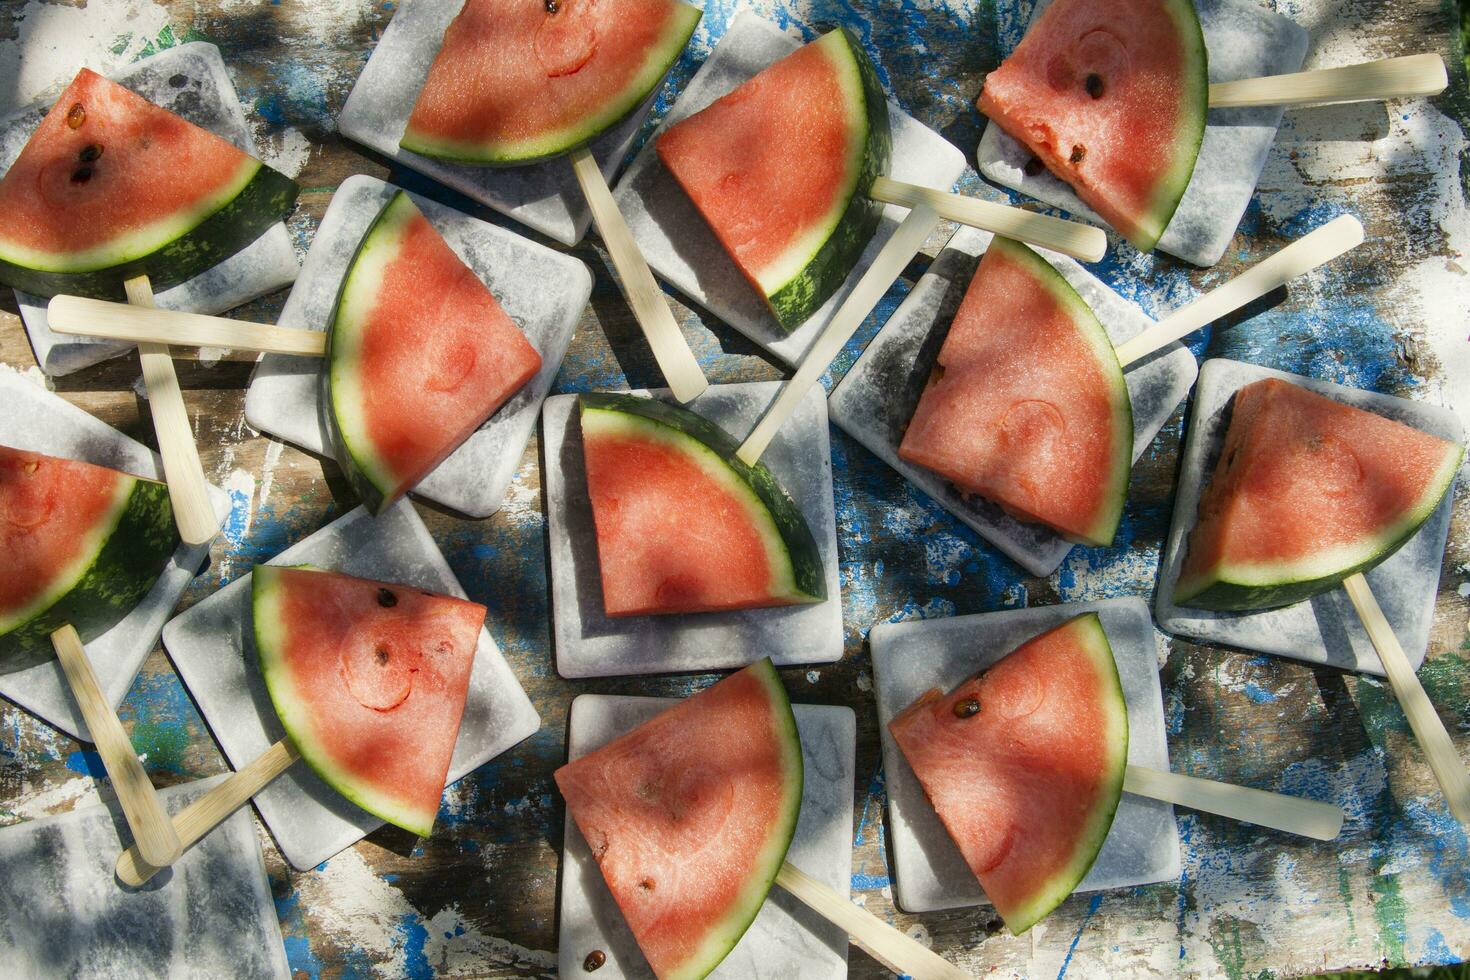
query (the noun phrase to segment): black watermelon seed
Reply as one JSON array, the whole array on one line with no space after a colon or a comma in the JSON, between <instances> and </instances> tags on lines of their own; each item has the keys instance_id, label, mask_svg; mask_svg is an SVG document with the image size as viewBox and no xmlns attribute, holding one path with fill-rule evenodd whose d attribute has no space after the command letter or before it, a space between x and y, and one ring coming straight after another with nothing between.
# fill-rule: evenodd
<instances>
[{"instance_id":1,"label":"black watermelon seed","mask_svg":"<svg viewBox=\"0 0 1470 980\"><path fill-rule=\"evenodd\" d=\"M380 587L377 594L377 600L379 605L385 608L391 608L397 605L398 600L395 593L386 588Z\"/></svg>"},{"instance_id":2,"label":"black watermelon seed","mask_svg":"<svg viewBox=\"0 0 1470 980\"><path fill-rule=\"evenodd\" d=\"M84 184L90 181L94 173L92 166L83 165L76 170L72 175L71 180L72 184Z\"/></svg>"},{"instance_id":3,"label":"black watermelon seed","mask_svg":"<svg viewBox=\"0 0 1470 980\"><path fill-rule=\"evenodd\" d=\"M953 708L953 712L956 717L962 719L967 719L979 714L981 710L981 706L977 698L969 698L964 700L956 702Z\"/></svg>"},{"instance_id":4,"label":"black watermelon seed","mask_svg":"<svg viewBox=\"0 0 1470 980\"><path fill-rule=\"evenodd\" d=\"M66 120L69 127L74 130L79 128L86 121L86 111L84 107L81 103L76 103L70 109L67 115Z\"/></svg>"},{"instance_id":5,"label":"black watermelon seed","mask_svg":"<svg viewBox=\"0 0 1470 980\"><path fill-rule=\"evenodd\" d=\"M544 0L544 5L545 9L548 14L556 14L559 10L559 4L558 0Z\"/></svg>"},{"instance_id":6,"label":"black watermelon seed","mask_svg":"<svg viewBox=\"0 0 1470 980\"><path fill-rule=\"evenodd\" d=\"M1105 88L1102 78L1096 74L1088 74L1085 80L1085 88L1090 97L1095 100L1101 98L1104 93Z\"/></svg>"},{"instance_id":7,"label":"black watermelon seed","mask_svg":"<svg viewBox=\"0 0 1470 980\"><path fill-rule=\"evenodd\" d=\"M100 158L104 152L104 148L101 144L93 143L83 148L79 154L79 159L85 163L90 163L94 162Z\"/></svg>"},{"instance_id":8,"label":"black watermelon seed","mask_svg":"<svg viewBox=\"0 0 1470 980\"><path fill-rule=\"evenodd\" d=\"M1069 160L1073 164L1078 164L1085 158L1086 150L1084 146L1079 144L1073 146Z\"/></svg>"},{"instance_id":9,"label":"black watermelon seed","mask_svg":"<svg viewBox=\"0 0 1470 980\"><path fill-rule=\"evenodd\" d=\"M380 648L375 652L376 660L379 665L385 665L389 662L390 656L389 651L385 648Z\"/></svg>"},{"instance_id":10,"label":"black watermelon seed","mask_svg":"<svg viewBox=\"0 0 1470 980\"><path fill-rule=\"evenodd\" d=\"M601 968L606 962L606 955L601 949L590 952L584 960L583 967L586 972L593 972Z\"/></svg>"}]
</instances>

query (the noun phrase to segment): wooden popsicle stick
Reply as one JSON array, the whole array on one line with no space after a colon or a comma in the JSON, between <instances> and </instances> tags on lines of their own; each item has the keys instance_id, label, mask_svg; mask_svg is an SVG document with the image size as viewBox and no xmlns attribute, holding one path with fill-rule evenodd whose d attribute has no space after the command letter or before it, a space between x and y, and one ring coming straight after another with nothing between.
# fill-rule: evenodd
<instances>
[{"instance_id":1,"label":"wooden popsicle stick","mask_svg":"<svg viewBox=\"0 0 1470 980\"><path fill-rule=\"evenodd\" d=\"M1233 279L1201 296L1116 348L1119 363L1124 367L1269 293L1273 290L1343 254L1363 242L1364 232L1361 223L1353 215L1342 215L1290 244Z\"/></svg>"},{"instance_id":2,"label":"wooden popsicle stick","mask_svg":"<svg viewBox=\"0 0 1470 980\"><path fill-rule=\"evenodd\" d=\"M215 347L306 356L324 356L326 344L325 332L267 325L193 313L143 307L69 295L58 295L49 300L47 317L50 328L57 333L188 347Z\"/></svg>"},{"instance_id":3,"label":"wooden popsicle stick","mask_svg":"<svg viewBox=\"0 0 1470 980\"><path fill-rule=\"evenodd\" d=\"M1446 67L1439 54L1427 53L1335 68L1217 83L1209 86L1209 107L1216 108L1271 106L1304 106L1438 95L1448 87Z\"/></svg>"},{"instance_id":4,"label":"wooden popsicle stick","mask_svg":"<svg viewBox=\"0 0 1470 980\"><path fill-rule=\"evenodd\" d=\"M97 751L110 778L139 853L152 862L173 863L182 852L182 845L117 715L102 692L77 632L71 625L65 625L51 634L52 643Z\"/></svg>"},{"instance_id":5,"label":"wooden popsicle stick","mask_svg":"<svg viewBox=\"0 0 1470 980\"><path fill-rule=\"evenodd\" d=\"M794 375L781 389L776 399L737 451L738 457L749 465L755 465L781 427L795 411L811 386L817 383L832 361L918 251L939 220L938 214L924 203L912 209L882 248L869 268L810 348Z\"/></svg>"},{"instance_id":6,"label":"wooden popsicle stick","mask_svg":"<svg viewBox=\"0 0 1470 980\"><path fill-rule=\"evenodd\" d=\"M947 980L971 976L926 947L787 862L782 865L776 877L777 884L830 922L845 930L854 942L894 973L912 977L916 980Z\"/></svg>"},{"instance_id":7,"label":"wooden popsicle stick","mask_svg":"<svg viewBox=\"0 0 1470 980\"><path fill-rule=\"evenodd\" d=\"M623 281L623 289L672 394L681 404L691 401L707 389L708 383L668 306L667 301L639 249L590 150L583 146L570 154L574 171L611 259Z\"/></svg>"},{"instance_id":8,"label":"wooden popsicle stick","mask_svg":"<svg viewBox=\"0 0 1470 980\"><path fill-rule=\"evenodd\" d=\"M208 544L217 535L219 525L208 497L207 487L172 358L166 346L143 342L138 348L152 418L176 524L183 542L192 545ZM146 275L127 280L124 285L130 304L151 308L155 306L150 282Z\"/></svg>"},{"instance_id":9,"label":"wooden popsicle stick","mask_svg":"<svg viewBox=\"0 0 1470 980\"><path fill-rule=\"evenodd\" d=\"M1107 246L1106 233L1099 228L996 203L879 176L874 181L867 196L874 200L910 208L923 203L948 220L1061 253L1086 262L1097 262L1104 256Z\"/></svg>"},{"instance_id":10,"label":"wooden popsicle stick","mask_svg":"<svg viewBox=\"0 0 1470 980\"><path fill-rule=\"evenodd\" d=\"M174 817L171 829L176 832L183 849L190 848L283 773L301 756L289 739L281 739L248 765L196 800ZM123 884L138 888L179 857L162 864L145 858L136 846L121 853L116 865L116 875Z\"/></svg>"},{"instance_id":11,"label":"wooden popsicle stick","mask_svg":"<svg viewBox=\"0 0 1470 980\"><path fill-rule=\"evenodd\" d=\"M1383 664L1391 689L1407 718L1414 736L1420 745L1456 819L1470 827L1470 777L1448 732L1418 678L1364 576L1357 572L1345 579L1343 585Z\"/></svg>"},{"instance_id":12,"label":"wooden popsicle stick","mask_svg":"<svg viewBox=\"0 0 1470 980\"><path fill-rule=\"evenodd\" d=\"M1340 832L1344 817L1342 810L1331 804L1225 783L1137 766L1128 765L1125 776L1124 791L1253 824L1324 841L1335 839Z\"/></svg>"}]
</instances>

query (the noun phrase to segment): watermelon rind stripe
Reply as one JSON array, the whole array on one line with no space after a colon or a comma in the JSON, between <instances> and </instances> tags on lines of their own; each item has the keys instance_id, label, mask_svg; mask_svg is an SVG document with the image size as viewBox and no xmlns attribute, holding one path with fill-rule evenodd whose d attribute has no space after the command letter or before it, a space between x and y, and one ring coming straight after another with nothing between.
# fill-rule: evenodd
<instances>
[{"instance_id":1,"label":"watermelon rind stripe","mask_svg":"<svg viewBox=\"0 0 1470 980\"><path fill-rule=\"evenodd\" d=\"M1176 24L1183 49L1184 62L1188 67L1184 80L1188 87L1183 94L1179 124L1173 141L1174 159L1154 193L1153 206L1139 218L1139 226L1127 235L1129 242L1141 251L1150 251L1156 246L1176 212L1191 180L1204 136L1208 112L1208 53L1201 26L1193 0L1164 0L1165 8Z\"/></svg>"},{"instance_id":2,"label":"watermelon rind stripe","mask_svg":"<svg viewBox=\"0 0 1470 980\"><path fill-rule=\"evenodd\" d=\"M1451 489L1465 454L1464 447L1449 443L1439 469L1421 497L1394 522L1377 533L1352 544L1344 544L1296 561L1221 563L1193 580L1179 579L1174 590L1173 603L1184 607L1230 612L1271 609L1298 603L1338 587L1348 576L1369 571L1388 559L1416 534Z\"/></svg>"},{"instance_id":3,"label":"watermelon rind stripe","mask_svg":"<svg viewBox=\"0 0 1470 980\"><path fill-rule=\"evenodd\" d=\"M137 477L120 477L113 505L101 521L81 534L83 545L77 558L58 572L26 607L0 616L0 673L16 672L46 661L54 655L49 634L70 622L85 643L115 627L146 596L167 566L179 542L166 485Z\"/></svg>"},{"instance_id":4,"label":"watermelon rind stripe","mask_svg":"<svg viewBox=\"0 0 1470 980\"><path fill-rule=\"evenodd\" d=\"M719 427L692 412L655 399L618 394L592 393L579 395L583 432L621 432L662 441L691 459L709 477L745 503L749 522L760 531L773 572L772 594L797 603L820 602L826 598L826 583L820 553L804 516L764 464L748 465L737 456L739 446Z\"/></svg>"}]
</instances>

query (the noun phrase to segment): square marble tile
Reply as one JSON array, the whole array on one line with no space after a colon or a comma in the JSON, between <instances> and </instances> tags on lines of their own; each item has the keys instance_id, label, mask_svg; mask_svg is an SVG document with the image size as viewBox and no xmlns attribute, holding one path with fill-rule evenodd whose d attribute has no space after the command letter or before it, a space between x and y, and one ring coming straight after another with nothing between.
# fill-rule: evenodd
<instances>
[{"instance_id":1,"label":"square marble tile","mask_svg":"<svg viewBox=\"0 0 1470 980\"><path fill-rule=\"evenodd\" d=\"M890 720L930 688L950 689L1043 632L1086 612L1098 612L1113 650L1128 707L1129 729L1129 764L1164 770L1169 768L1163 699L1158 675L1158 643L1145 601L1135 597L874 626L870 636L889 809L888 835L893 854L897 901L905 911L920 912L988 904L978 883L940 821L888 729ZM1124 792L1108 836L1093 866L1076 890L1081 893L1178 879L1181 867L1180 845L1172 805Z\"/></svg>"},{"instance_id":2,"label":"square marble tile","mask_svg":"<svg viewBox=\"0 0 1470 980\"><path fill-rule=\"evenodd\" d=\"M236 812L167 871L139 890L125 888L114 878L114 863L131 838L117 804L93 806L0 829L0 959L9 978L96 977L145 980L161 977L289 978L290 974L274 903L253 821L245 809ZM174 814L226 777L222 776L160 790L165 808Z\"/></svg>"},{"instance_id":3,"label":"square marble tile","mask_svg":"<svg viewBox=\"0 0 1470 980\"><path fill-rule=\"evenodd\" d=\"M802 807L787 861L845 896L850 892L852 861L852 811L855 759L855 714L846 706L792 705L803 747L804 775ZM652 973L605 882L587 844L568 813L565 823L559 926L559 971L563 978L582 975L584 958L595 949L608 956L597 977L652 978ZM710 976L714 978L844 978L847 974L848 936L775 885L748 931ZM582 694L573 701L569 723L569 758L576 760L676 704L678 699Z\"/></svg>"},{"instance_id":4,"label":"square marble tile","mask_svg":"<svg viewBox=\"0 0 1470 980\"><path fill-rule=\"evenodd\" d=\"M826 403L819 388L811 390L791 420L780 430L762 459L802 511L816 541L824 565L828 600L815 604L732 612L612 618L605 615L593 517L587 495L577 396L560 394L547 400L543 409L543 478L547 497L553 622L558 673L573 678L702 671L741 667L769 655L777 665L836 662L843 654L840 590ZM715 385L686 407L718 424L738 441L744 438L779 392L780 382Z\"/></svg>"},{"instance_id":5,"label":"square marble tile","mask_svg":"<svg viewBox=\"0 0 1470 980\"><path fill-rule=\"evenodd\" d=\"M993 237L987 232L961 228L832 393L829 405L832 421L1034 576L1047 576L1058 568L1074 545L1041 525L1017 521L987 499L963 496L949 480L899 457L897 450L981 255ZM1135 425L1133 459L1137 460L1188 393L1198 371L1191 351L1176 342L1125 370ZM1093 309L1115 345L1153 325L1152 320L1071 259L1054 253L1041 252Z\"/></svg>"},{"instance_id":6,"label":"square marble tile","mask_svg":"<svg viewBox=\"0 0 1470 980\"><path fill-rule=\"evenodd\" d=\"M260 674L253 639L250 575L234 581L167 624L163 635L165 646L232 767L241 769L285 735ZM268 563L275 565L309 564L362 577L407 584L460 597L466 595L409 501L400 501L377 519L360 507L287 549ZM306 764L299 762L253 799L286 859L298 869L310 869L357 842L384 822L331 790ZM447 782L451 784L537 731L539 716L487 630L482 630L470 681L468 697Z\"/></svg>"},{"instance_id":7,"label":"square marble tile","mask_svg":"<svg viewBox=\"0 0 1470 980\"><path fill-rule=\"evenodd\" d=\"M151 101L224 138L250 155L259 155L250 134L243 109L216 46L202 42L190 42L140 60L113 74L112 78ZM285 223L278 223L252 244L199 276L157 293L156 300L160 307L211 314L221 313L289 285L297 277L298 263ZM65 375L127 352L134 344L58 334L50 330L46 314L47 299L16 291L21 316L39 365L51 376ZM55 99L34 105L0 121L0 173L10 167Z\"/></svg>"},{"instance_id":8,"label":"square marble tile","mask_svg":"<svg viewBox=\"0 0 1470 980\"><path fill-rule=\"evenodd\" d=\"M162 479L162 462L152 451L93 416L10 369L0 367L0 445L93 463L154 479ZM181 543L155 584L139 604L113 628L84 646L104 695L114 708L123 700L144 660L154 648L164 625L186 587L208 560L208 545L190 547ZM18 672L0 673L0 694L73 737L90 742L90 736L58 660L53 659ZM230 497L213 485L209 491L215 514L222 521L230 511Z\"/></svg>"},{"instance_id":9,"label":"square marble tile","mask_svg":"<svg viewBox=\"0 0 1470 980\"><path fill-rule=\"evenodd\" d=\"M1209 111L1205 135L1191 181L1157 248L1200 266L1212 266L1222 258L1254 193L1283 114L1281 106L1245 109L1218 109ZM1310 39L1307 31L1285 17L1268 10L1254 0L1195 0L1208 53L1210 83L1298 72L1303 66ZM1023 172L1032 154L994 125L987 126L977 152L980 173L988 179L1065 210L1080 219L1106 224L1074 194L1069 185L1045 171L1030 177ZM1034 21L1052 0L1037 0Z\"/></svg>"},{"instance_id":10,"label":"square marble tile","mask_svg":"<svg viewBox=\"0 0 1470 980\"><path fill-rule=\"evenodd\" d=\"M1344 403L1369 410L1463 445L1466 433L1455 414L1448 409L1224 359L1212 359L1202 367L1182 457L1173 518L1159 570L1156 611L1161 629L1187 637L1382 676L1384 669L1344 590L1338 588L1286 608L1248 613L1233 613L1183 608L1170 602L1186 549L1187 536L1196 523L1199 498L1216 465L1228 425L1228 409L1236 390L1264 378L1281 378ZM1412 665L1417 670L1426 655L1454 497L1452 490L1421 528L1401 549L1365 576Z\"/></svg>"},{"instance_id":11,"label":"square marble tile","mask_svg":"<svg viewBox=\"0 0 1470 980\"><path fill-rule=\"evenodd\" d=\"M485 284L544 359L541 370L415 488L414 493L476 519L497 512L535 426L538 413L590 297L592 277L584 263L511 232L414 194L414 201L447 242ZM399 187L359 174L344 181L333 196L280 320L282 326L326 331L342 281L367 229ZM329 438L322 423L319 382L321 359L267 353L261 360L246 397L245 414L250 425L319 455L331 455Z\"/></svg>"},{"instance_id":12,"label":"square marble tile","mask_svg":"<svg viewBox=\"0 0 1470 980\"><path fill-rule=\"evenodd\" d=\"M686 194L659 161L653 142L665 129L705 107L801 45L800 41L753 13L744 10L733 19L723 37L621 179L614 196L651 268L664 280L787 364L798 363L909 211L886 205L880 226L851 275L829 300L802 325L788 333L776 320L764 300L744 278ZM890 177L948 191L966 167L963 153L957 148L889 102L893 147Z\"/></svg>"}]
</instances>

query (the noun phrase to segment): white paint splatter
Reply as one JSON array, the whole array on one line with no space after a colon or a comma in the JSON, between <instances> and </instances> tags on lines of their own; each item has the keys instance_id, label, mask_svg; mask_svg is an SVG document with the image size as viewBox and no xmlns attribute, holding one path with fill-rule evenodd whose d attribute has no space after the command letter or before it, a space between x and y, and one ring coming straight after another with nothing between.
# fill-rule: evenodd
<instances>
[{"instance_id":1,"label":"white paint splatter","mask_svg":"<svg viewBox=\"0 0 1470 980\"><path fill-rule=\"evenodd\" d=\"M292 126L275 132L257 124L254 128L254 140L262 160L273 168L289 177L295 178L302 172L309 161L312 148L310 138Z\"/></svg>"},{"instance_id":2,"label":"white paint splatter","mask_svg":"<svg viewBox=\"0 0 1470 980\"><path fill-rule=\"evenodd\" d=\"M257 504L257 509L263 509L266 505L273 487L274 473L284 448L284 443L278 440L272 439L268 443L264 457Z\"/></svg>"},{"instance_id":3,"label":"white paint splatter","mask_svg":"<svg viewBox=\"0 0 1470 980\"><path fill-rule=\"evenodd\" d=\"M15 16L19 41L0 46L0 114L34 103L45 96L56 94L84 65L104 73L132 62L170 23L164 6L145 0L117 0L107 3L91 3L79 8L34 0L28 0Z\"/></svg>"},{"instance_id":4,"label":"white paint splatter","mask_svg":"<svg viewBox=\"0 0 1470 980\"><path fill-rule=\"evenodd\" d=\"M42 789L22 793L8 808L25 821L72 810L77 807L97 804L103 801L99 791L99 780L86 776L79 776Z\"/></svg>"}]
</instances>

